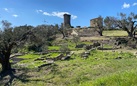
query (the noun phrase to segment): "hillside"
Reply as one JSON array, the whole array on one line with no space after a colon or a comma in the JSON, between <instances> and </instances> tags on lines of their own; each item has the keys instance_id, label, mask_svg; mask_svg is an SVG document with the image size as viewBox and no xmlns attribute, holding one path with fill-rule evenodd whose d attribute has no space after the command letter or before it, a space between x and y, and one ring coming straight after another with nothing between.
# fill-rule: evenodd
<instances>
[{"instance_id":1,"label":"hillside","mask_svg":"<svg viewBox=\"0 0 137 86\"><path fill-rule=\"evenodd\" d=\"M130 85L135 86L137 83L137 79L135 76L137 75L137 71L136 67L137 65L136 50L128 47L120 48L115 48L111 45L113 44L104 43L103 46L103 50L98 49L96 48L88 50L86 50L83 48L75 48L75 43L70 39L65 40L63 39L58 39L53 42L52 41L53 46L49 46L48 49L51 52L43 54L32 52L30 52L24 55L20 56L16 56L11 59L12 66L15 70L14 71L5 73L0 79L0 84L4 86L4 85L23 86L35 86L33 85L42 86L128 86ZM53 59L60 55L60 52L57 52L60 50L61 44L66 44L66 43L71 52L70 51L71 56L69 59L63 60L61 59L57 60ZM80 41L78 44L92 45L95 40L100 42L100 37L92 37L89 39L93 41ZM116 37L113 35L114 36L108 36L106 31L103 33L107 35L101 38L104 40L109 40ZM83 52L87 52L90 54L86 58L81 56ZM49 61L54 60L53 62L47 62L47 58L51 59ZM119 31L115 32L110 32L109 30L109 33L116 33ZM121 32L124 34L126 33Z\"/></svg>"}]
</instances>

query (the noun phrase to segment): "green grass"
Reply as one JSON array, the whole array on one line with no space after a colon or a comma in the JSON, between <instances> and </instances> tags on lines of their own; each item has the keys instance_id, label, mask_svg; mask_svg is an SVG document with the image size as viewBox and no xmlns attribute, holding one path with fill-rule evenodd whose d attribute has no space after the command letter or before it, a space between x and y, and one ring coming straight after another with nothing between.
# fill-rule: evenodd
<instances>
[{"instance_id":1,"label":"green grass","mask_svg":"<svg viewBox=\"0 0 137 86\"><path fill-rule=\"evenodd\" d=\"M48 50L59 50L60 48L60 46L50 46L49 45Z\"/></svg>"},{"instance_id":2,"label":"green grass","mask_svg":"<svg viewBox=\"0 0 137 86\"><path fill-rule=\"evenodd\" d=\"M91 37L80 37L81 41L86 41L97 40L97 41L104 40L109 40L110 38L103 36L95 36Z\"/></svg>"},{"instance_id":3,"label":"green grass","mask_svg":"<svg viewBox=\"0 0 137 86\"><path fill-rule=\"evenodd\" d=\"M118 72L114 74L110 75L109 75L105 77L103 77L99 79L98 79L92 84L95 86L103 86L101 85L106 86L136 86L137 82L136 83L137 77L134 76L137 76L137 70L126 70L128 71Z\"/></svg>"},{"instance_id":4,"label":"green grass","mask_svg":"<svg viewBox=\"0 0 137 86\"><path fill-rule=\"evenodd\" d=\"M49 53L45 55L43 55L49 58L53 58L57 57L60 53Z\"/></svg>"},{"instance_id":5,"label":"green grass","mask_svg":"<svg viewBox=\"0 0 137 86\"><path fill-rule=\"evenodd\" d=\"M54 58L60 54L61 53L48 53L50 54L42 55L29 54L23 55L25 56L20 56L17 58L21 58L25 59L21 61L16 64L18 65L24 68L24 67L27 68L36 68L41 65L44 64L46 64L46 62L40 61L33 61L36 59L44 56L50 58Z\"/></svg>"},{"instance_id":6,"label":"green grass","mask_svg":"<svg viewBox=\"0 0 137 86\"><path fill-rule=\"evenodd\" d=\"M59 40L62 42L58 43L58 46L50 46L49 45L48 50L60 50L61 45L66 44L67 44L69 49L72 50L78 50L75 48L76 44L75 43L68 39L69 40Z\"/></svg>"},{"instance_id":7,"label":"green grass","mask_svg":"<svg viewBox=\"0 0 137 86\"><path fill-rule=\"evenodd\" d=\"M108 44L103 44L103 48L113 48L113 46Z\"/></svg>"},{"instance_id":8,"label":"green grass","mask_svg":"<svg viewBox=\"0 0 137 86\"><path fill-rule=\"evenodd\" d=\"M137 58L131 53L125 51L120 53L119 51L112 52L112 50L107 51L103 50L104 51L98 50L94 50L90 52L90 54L89 58L85 59L81 58L81 53L86 51L83 49L76 49L75 47L75 43L71 42L70 40L64 41L61 40L62 43L68 43L68 46L70 50L74 52L74 53L71 57L72 59L64 61L55 61L55 63L51 65L43 67L39 69L38 66L39 66L46 63L47 62L39 61L33 61L36 59L40 57L45 56L51 58L53 58L59 55L61 53L49 53L45 55L41 55L27 54L23 56L19 56L18 58L23 58L24 60L13 65L13 68L18 68L21 70L17 72L14 74L22 79L18 79L18 78L13 80L11 85L16 86L35 86L33 85L42 86L132 86L136 86L137 82L137 77L136 79L137 73ZM51 46L47 49L52 50L58 50L60 49L60 45L55 45L57 46ZM8 76L3 78L3 79L0 83L2 85L4 85L4 81L11 78ZM112 46L105 44L107 45L104 45L105 48L111 48ZM90 42L84 42L82 43L89 44L90 44ZM116 59L117 57L121 57L123 59Z\"/></svg>"},{"instance_id":9,"label":"green grass","mask_svg":"<svg viewBox=\"0 0 137 86\"><path fill-rule=\"evenodd\" d=\"M41 55L27 54L23 56L19 56L18 58L22 58L25 59L17 63L17 65L18 65L22 67L29 68L36 68L41 65L45 63L46 62L38 61L33 61L36 59L41 57Z\"/></svg>"},{"instance_id":10,"label":"green grass","mask_svg":"<svg viewBox=\"0 0 137 86\"><path fill-rule=\"evenodd\" d=\"M127 32L122 30L112 30L108 31L103 31L103 36L128 36Z\"/></svg>"},{"instance_id":11,"label":"green grass","mask_svg":"<svg viewBox=\"0 0 137 86\"><path fill-rule=\"evenodd\" d=\"M89 52L92 54L88 57L90 58L85 59L81 58L79 53L76 53L73 55L71 60L63 61L56 61L55 63L56 65L45 66L38 71L38 68L32 69L31 70L32 66L37 66L40 64L42 64L41 61L35 62L27 67L25 67L30 69L28 70L26 70L24 77L29 82L23 83L21 80L15 79L12 84L16 86L18 83L18 86L33 86L34 84L38 86L44 85L45 86L127 86L131 85L135 86L137 83L137 78L135 77L137 74L137 67L136 69L137 63L137 58L135 58L135 56L130 53L126 52L125 53L113 52L107 52L97 51L96 50ZM21 56L21 58L31 59L40 57L37 55L24 55L26 56ZM24 64L29 63L30 65L30 62L22 62L18 64ZM59 53L54 53L50 55L53 56L55 56ZM123 59L114 59L119 56L123 57L121 58Z\"/></svg>"}]
</instances>

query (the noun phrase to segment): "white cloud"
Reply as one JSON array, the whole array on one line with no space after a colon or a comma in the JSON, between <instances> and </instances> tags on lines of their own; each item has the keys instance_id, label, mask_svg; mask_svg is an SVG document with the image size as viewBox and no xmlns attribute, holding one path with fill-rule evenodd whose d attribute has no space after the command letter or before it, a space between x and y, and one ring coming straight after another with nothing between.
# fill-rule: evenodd
<instances>
[{"instance_id":1,"label":"white cloud","mask_svg":"<svg viewBox=\"0 0 137 86\"><path fill-rule=\"evenodd\" d=\"M70 14L72 19L76 19L78 17L75 15L73 15L68 12L53 12L51 13L45 12L42 10L36 10L37 13L42 13L44 15L49 16L53 16L61 18L63 18L63 15L66 14Z\"/></svg>"},{"instance_id":2,"label":"white cloud","mask_svg":"<svg viewBox=\"0 0 137 86\"><path fill-rule=\"evenodd\" d=\"M78 16L72 15L72 19L76 19L77 17Z\"/></svg>"},{"instance_id":3,"label":"white cloud","mask_svg":"<svg viewBox=\"0 0 137 86\"><path fill-rule=\"evenodd\" d=\"M70 14L72 19L76 19L78 17L75 15L73 15L68 12L52 12L52 14L50 15L55 16L61 18L63 18L63 15L66 14Z\"/></svg>"},{"instance_id":4,"label":"white cloud","mask_svg":"<svg viewBox=\"0 0 137 86\"><path fill-rule=\"evenodd\" d=\"M43 12L43 15L50 16L51 16L51 14L47 12Z\"/></svg>"},{"instance_id":5,"label":"white cloud","mask_svg":"<svg viewBox=\"0 0 137 86\"><path fill-rule=\"evenodd\" d=\"M71 14L67 12L52 12L52 14L50 15L55 16L61 18L63 18L63 15L66 14Z\"/></svg>"},{"instance_id":6,"label":"white cloud","mask_svg":"<svg viewBox=\"0 0 137 86\"><path fill-rule=\"evenodd\" d=\"M16 14L11 15L16 18L17 17L19 16Z\"/></svg>"},{"instance_id":7,"label":"white cloud","mask_svg":"<svg viewBox=\"0 0 137 86\"><path fill-rule=\"evenodd\" d=\"M9 11L8 8L3 8L4 10L8 12Z\"/></svg>"},{"instance_id":8,"label":"white cloud","mask_svg":"<svg viewBox=\"0 0 137 86\"><path fill-rule=\"evenodd\" d=\"M131 7L129 6L131 5L124 2L123 7L122 5L122 9L127 8Z\"/></svg>"},{"instance_id":9,"label":"white cloud","mask_svg":"<svg viewBox=\"0 0 137 86\"><path fill-rule=\"evenodd\" d=\"M136 6L137 4L137 3L133 3L132 7L133 6Z\"/></svg>"},{"instance_id":10,"label":"white cloud","mask_svg":"<svg viewBox=\"0 0 137 86\"><path fill-rule=\"evenodd\" d=\"M36 10L37 13L39 13L43 12L43 10Z\"/></svg>"}]
</instances>

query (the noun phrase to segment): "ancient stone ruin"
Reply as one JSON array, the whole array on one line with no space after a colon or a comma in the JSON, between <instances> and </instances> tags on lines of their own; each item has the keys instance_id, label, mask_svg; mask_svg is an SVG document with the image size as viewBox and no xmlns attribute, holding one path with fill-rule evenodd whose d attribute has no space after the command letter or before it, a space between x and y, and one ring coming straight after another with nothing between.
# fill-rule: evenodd
<instances>
[{"instance_id":1,"label":"ancient stone ruin","mask_svg":"<svg viewBox=\"0 0 137 86\"><path fill-rule=\"evenodd\" d=\"M103 27L103 18L94 18L95 19L91 19L90 22L90 26L91 28L95 28L97 26L97 22L100 22L98 23L102 24ZM101 19L101 21L99 20Z\"/></svg>"},{"instance_id":2,"label":"ancient stone ruin","mask_svg":"<svg viewBox=\"0 0 137 86\"><path fill-rule=\"evenodd\" d=\"M81 29L73 29L71 33L71 35L75 35L81 37L88 37L97 36L101 36L99 34L95 29L91 28L85 28Z\"/></svg>"},{"instance_id":3,"label":"ancient stone ruin","mask_svg":"<svg viewBox=\"0 0 137 86\"><path fill-rule=\"evenodd\" d=\"M71 22L70 24L71 17L72 16L68 14L64 14L64 24L63 22L64 27L71 27Z\"/></svg>"}]
</instances>

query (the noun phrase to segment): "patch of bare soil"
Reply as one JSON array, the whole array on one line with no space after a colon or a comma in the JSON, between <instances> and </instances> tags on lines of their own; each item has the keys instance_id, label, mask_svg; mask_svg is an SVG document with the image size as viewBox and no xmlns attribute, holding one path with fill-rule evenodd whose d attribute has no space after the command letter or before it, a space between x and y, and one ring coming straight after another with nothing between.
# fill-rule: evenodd
<instances>
[{"instance_id":1,"label":"patch of bare soil","mask_svg":"<svg viewBox=\"0 0 137 86\"><path fill-rule=\"evenodd\" d=\"M15 64L25 59L21 58L14 57L10 59L13 61L10 63Z\"/></svg>"}]
</instances>

